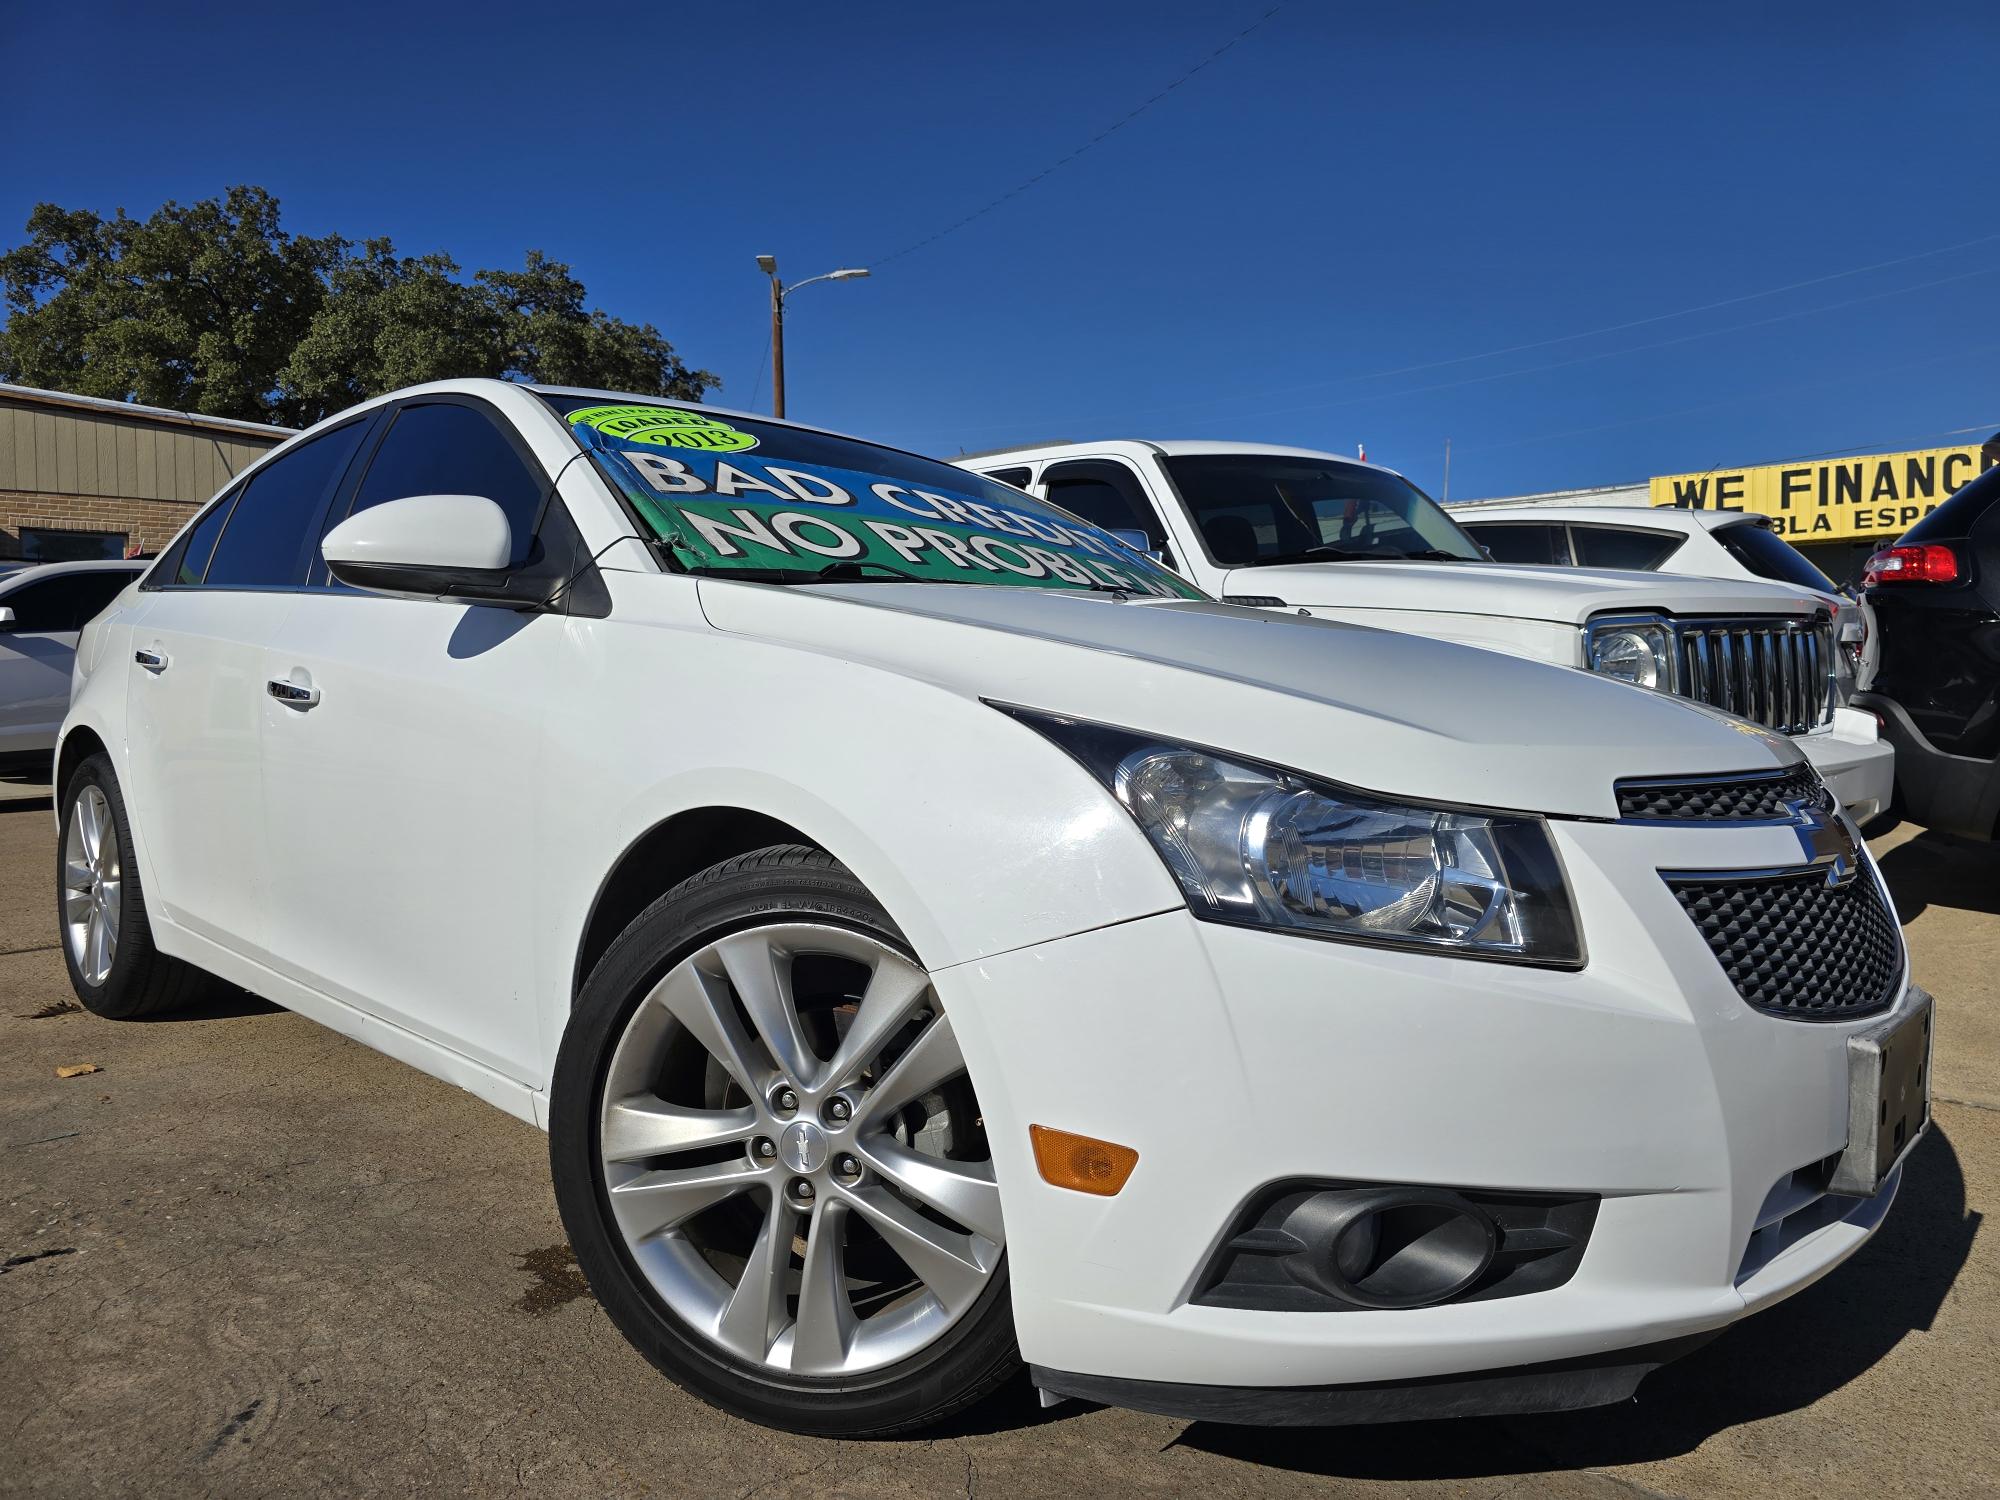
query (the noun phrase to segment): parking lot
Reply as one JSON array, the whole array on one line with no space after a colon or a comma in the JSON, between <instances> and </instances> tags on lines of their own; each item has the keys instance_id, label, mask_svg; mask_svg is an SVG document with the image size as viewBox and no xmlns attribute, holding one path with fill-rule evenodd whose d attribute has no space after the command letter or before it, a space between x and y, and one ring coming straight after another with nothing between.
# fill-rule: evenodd
<instances>
[{"instance_id":1,"label":"parking lot","mask_svg":"<svg viewBox=\"0 0 2000 1500\"><path fill-rule=\"evenodd\" d=\"M786 1437L717 1414L660 1379L601 1316L569 1260L549 1186L543 1136L456 1090L249 997L194 1016L117 1026L70 1003L48 886L55 845L46 787L0 781L0 1494L500 1493L760 1496L1306 1494L1493 1496L2000 1494L2000 1251L1982 1217L2000 1198L2000 849L1959 845L1905 826L1874 840L1913 942L1916 978L1940 998L1934 1127L1910 1163L1900 1203L1879 1238L1834 1276L1650 1379L1634 1405L1567 1416L1322 1431L1238 1429L1072 1405L1042 1412L1024 1382L935 1437L859 1444ZM100 1070L60 1080L56 1069L81 1064Z\"/></svg>"}]
</instances>

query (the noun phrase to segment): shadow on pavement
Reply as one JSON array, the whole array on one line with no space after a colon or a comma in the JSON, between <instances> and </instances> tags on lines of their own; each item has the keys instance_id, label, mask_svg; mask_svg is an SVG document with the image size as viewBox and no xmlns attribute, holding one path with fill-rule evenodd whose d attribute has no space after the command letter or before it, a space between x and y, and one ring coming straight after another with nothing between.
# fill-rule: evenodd
<instances>
[{"instance_id":1,"label":"shadow on pavement","mask_svg":"<svg viewBox=\"0 0 2000 1500\"><path fill-rule=\"evenodd\" d=\"M1931 905L1976 912L2000 915L2000 843L1985 843L1927 831L1879 856L1878 863L1897 906L1899 916L1906 924Z\"/></svg>"},{"instance_id":2,"label":"shadow on pavement","mask_svg":"<svg viewBox=\"0 0 2000 1500\"><path fill-rule=\"evenodd\" d=\"M1913 1330L1927 1329L1969 1255L1982 1216L1966 1209L1964 1176L1950 1140L1935 1126L1907 1163L1899 1199L1879 1234L1853 1259L1808 1290L1748 1320L1712 1344L1647 1378L1632 1403L1576 1413L1343 1428L1255 1428L1193 1423L1179 1436L1178 1443L1247 1462L1328 1476L1383 1480L1462 1478L1616 1466L1681 1456L1724 1429L1805 1408L1868 1371Z\"/></svg>"},{"instance_id":3,"label":"shadow on pavement","mask_svg":"<svg viewBox=\"0 0 2000 1500\"><path fill-rule=\"evenodd\" d=\"M229 986L209 1000L160 1014L137 1017L118 1023L124 1025L155 1025L168 1026L189 1022L283 1014L283 1008L250 992Z\"/></svg>"}]
</instances>

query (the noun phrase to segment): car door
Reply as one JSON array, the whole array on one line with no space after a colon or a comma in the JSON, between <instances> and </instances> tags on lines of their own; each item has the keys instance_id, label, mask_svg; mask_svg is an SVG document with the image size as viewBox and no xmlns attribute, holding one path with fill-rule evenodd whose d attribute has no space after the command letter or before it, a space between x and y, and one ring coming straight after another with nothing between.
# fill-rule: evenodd
<instances>
[{"instance_id":1,"label":"car door","mask_svg":"<svg viewBox=\"0 0 2000 1500\"><path fill-rule=\"evenodd\" d=\"M133 574L122 570L112 573L86 570L27 576L0 593L0 605L13 611L14 619L0 627L0 756L53 750L56 733L68 705L74 654L81 627L129 582Z\"/></svg>"},{"instance_id":2,"label":"car door","mask_svg":"<svg viewBox=\"0 0 2000 1500\"><path fill-rule=\"evenodd\" d=\"M575 657L564 616L480 604L366 594L326 580L322 563L269 645L262 676L290 686L290 700L263 699L263 787L269 871L267 902L276 967L321 993L452 1048L513 1079L536 1079L542 1059L535 1011L531 913L536 891L538 776L546 717ZM378 442L325 524L389 500L430 493L476 494L496 501L509 518L518 563L536 547L537 520L550 490L548 477L502 416L474 397L427 397L392 407Z\"/></svg>"},{"instance_id":3,"label":"car door","mask_svg":"<svg viewBox=\"0 0 2000 1500\"><path fill-rule=\"evenodd\" d=\"M133 660L127 666L127 798L149 861L148 903L156 915L261 963L269 958L264 890L266 873L259 739L267 693L263 657L304 579L307 546L327 497L340 481L370 423L362 418L280 451L212 505L149 575L131 633Z\"/></svg>"}]
</instances>

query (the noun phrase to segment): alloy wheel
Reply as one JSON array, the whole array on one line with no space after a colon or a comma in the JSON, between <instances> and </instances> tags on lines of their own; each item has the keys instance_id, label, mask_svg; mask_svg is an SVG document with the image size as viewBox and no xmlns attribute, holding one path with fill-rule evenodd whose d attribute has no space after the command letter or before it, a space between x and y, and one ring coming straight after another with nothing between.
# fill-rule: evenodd
<instances>
[{"instance_id":1,"label":"alloy wheel","mask_svg":"<svg viewBox=\"0 0 2000 1500\"><path fill-rule=\"evenodd\" d=\"M884 1367L929 1347L975 1303L1000 1263L1004 1243L998 1187L956 1037L924 969L876 938L838 926L797 923L750 928L708 944L673 967L637 1006L612 1053L599 1109L599 1155L606 1194L626 1249L655 1293L697 1334L738 1360L797 1376L841 1376Z\"/></svg>"},{"instance_id":2,"label":"alloy wheel","mask_svg":"<svg viewBox=\"0 0 2000 1500\"><path fill-rule=\"evenodd\" d=\"M87 783L80 789L72 808L64 843L64 924L71 957L87 984L102 985L111 971L117 952L123 886L121 853L109 802L99 786Z\"/></svg>"}]
</instances>

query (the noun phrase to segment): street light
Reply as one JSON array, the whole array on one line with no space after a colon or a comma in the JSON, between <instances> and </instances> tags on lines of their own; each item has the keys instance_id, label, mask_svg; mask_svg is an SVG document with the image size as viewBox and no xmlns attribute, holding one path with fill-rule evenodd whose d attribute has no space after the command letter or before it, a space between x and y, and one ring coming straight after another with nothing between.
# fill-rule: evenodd
<instances>
[{"instance_id":1,"label":"street light","mask_svg":"<svg viewBox=\"0 0 2000 1500\"><path fill-rule=\"evenodd\" d=\"M784 306L787 298L804 287L822 281L848 280L869 277L870 271L864 268L842 268L799 282L788 288L778 277L776 259L771 255L757 255L756 260L759 269L770 277L772 300L772 332L771 337L774 417L783 418L786 414L783 335Z\"/></svg>"}]
</instances>

